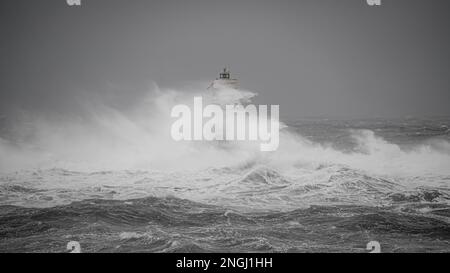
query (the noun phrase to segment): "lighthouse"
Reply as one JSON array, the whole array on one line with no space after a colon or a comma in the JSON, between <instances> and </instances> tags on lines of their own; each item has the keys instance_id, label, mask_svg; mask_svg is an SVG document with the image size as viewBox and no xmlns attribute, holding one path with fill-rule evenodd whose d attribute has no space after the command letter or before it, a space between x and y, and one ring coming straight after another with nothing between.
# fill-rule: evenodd
<instances>
[{"instance_id":1,"label":"lighthouse","mask_svg":"<svg viewBox=\"0 0 450 273\"><path fill-rule=\"evenodd\" d=\"M231 76L230 71L226 68L224 68L222 72L219 74L219 78L216 78L210 85L207 89L209 90L212 89L226 89L224 88L238 89L238 83L237 79L235 79L231 78Z\"/></svg>"}]
</instances>

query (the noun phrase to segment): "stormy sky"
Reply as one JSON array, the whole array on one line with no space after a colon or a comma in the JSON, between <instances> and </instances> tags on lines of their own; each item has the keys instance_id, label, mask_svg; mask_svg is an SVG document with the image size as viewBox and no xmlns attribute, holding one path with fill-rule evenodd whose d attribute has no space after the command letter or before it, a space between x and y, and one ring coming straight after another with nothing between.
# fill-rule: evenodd
<instances>
[{"instance_id":1,"label":"stormy sky","mask_svg":"<svg viewBox=\"0 0 450 273\"><path fill-rule=\"evenodd\" d=\"M233 75L239 79L242 87L259 93L257 104L280 104L281 116L298 118L316 116L337 117L386 117L449 115L450 111L450 0L382 0L381 7L369 7L364 0L258 0L248 1L178 0L82 0L81 7L69 7L64 0L1 0L0 8L0 115L9 115L18 109L53 115L76 111L81 97L95 97L121 108L129 107L155 84L163 88L179 88L196 82L213 80L224 66L230 67Z\"/></svg>"}]
</instances>

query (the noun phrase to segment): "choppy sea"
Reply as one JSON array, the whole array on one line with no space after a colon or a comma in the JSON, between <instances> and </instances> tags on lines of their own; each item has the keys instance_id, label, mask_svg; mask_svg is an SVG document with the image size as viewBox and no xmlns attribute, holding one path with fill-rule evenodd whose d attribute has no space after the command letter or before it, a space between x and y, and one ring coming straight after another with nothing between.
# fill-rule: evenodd
<instances>
[{"instance_id":1,"label":"choppy sea","mask_svg":"<svg viewBox=\"0 0 450 273\"><path fill-rule=\"evenodd\" d=\"M0 252L66 252L67 242L78 241L83 252L366 252L367 242L378 241L382 252L450 252L450 118L436 118L373 119L360 120L304 119L286 122L290 137L280 139L280 150L268 158L258 155L241 158L237 155L233 163L222 166L203 164L201 168L180 170L143 168L94 171L83 171L60 167L28 168L0 173ZM204 156L206 162L215 154L213 149Z\"/></svg>"}]
</instances>

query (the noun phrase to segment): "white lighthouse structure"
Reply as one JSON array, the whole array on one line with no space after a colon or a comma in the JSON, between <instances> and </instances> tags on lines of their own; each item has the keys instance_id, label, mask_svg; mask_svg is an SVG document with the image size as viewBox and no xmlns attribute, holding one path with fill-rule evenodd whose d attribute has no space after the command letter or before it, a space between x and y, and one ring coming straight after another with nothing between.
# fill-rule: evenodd
<instances>
[{"instance_id":1,"label":"white lighthouse structure","mask_svg":"<svg viewBox=\"0 0 450 273\"><path fill-rule=\"evenodd\" d=\"M230 71L225 68L224 68L222 72L219 74L219 78L216 78L207 89L223 89L225 88L238 89L238 80L236 79L232 79L230 75Z\"/></svg>"}]
</instances>

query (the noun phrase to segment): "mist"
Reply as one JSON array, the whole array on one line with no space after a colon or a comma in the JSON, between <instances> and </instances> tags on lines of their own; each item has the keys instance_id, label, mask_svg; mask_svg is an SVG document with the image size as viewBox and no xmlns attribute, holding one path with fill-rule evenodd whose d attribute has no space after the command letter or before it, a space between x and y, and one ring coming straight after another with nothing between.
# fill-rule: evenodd
<instances>
[{"instance_id":1,"label":"mist","mask_svg":"<svg viewBox=\"0 0 450 273\"><path fill-rule=\"evenodd\" d=\"M356 149L351 152L336 149L330 145L316 143L291 130L282 124L280 134L280 147L274 152L261 152L258 143L245 141L230 142L224 145L213 141L174 141L170 135L172 123L177 119L171 117L170 112L173 106L181 103L191 105L193 96L203 96L206 103L232 104L250 100L256 96L256 92L232 89L221 89L215 92L189 88L183 90L161 89L155 86L132 107L125 111L92 98L85 98L83 105L84 113L61 116L41 116L23 113L23 119L15 122L8 138L0 138L0 171L7 172L29 169L47 169L58 168L84 172L134 170L161 171L198 171L217 168L235 168L248 165L265 165L281 170L286 170L291 168L314 169L329 165L340 165L381 175L450 175L450 144L444 140L429 141L406 149L383 139L370 130L352 130L351 135L357 143Z\"/></svg>"}]
</instances>

